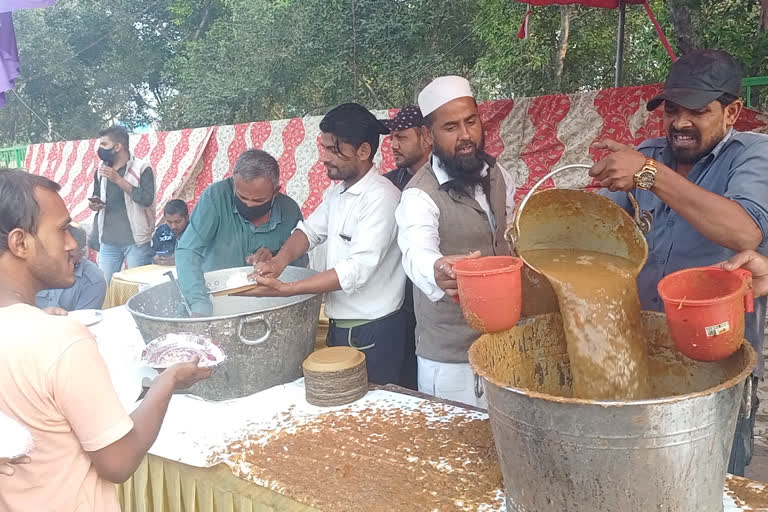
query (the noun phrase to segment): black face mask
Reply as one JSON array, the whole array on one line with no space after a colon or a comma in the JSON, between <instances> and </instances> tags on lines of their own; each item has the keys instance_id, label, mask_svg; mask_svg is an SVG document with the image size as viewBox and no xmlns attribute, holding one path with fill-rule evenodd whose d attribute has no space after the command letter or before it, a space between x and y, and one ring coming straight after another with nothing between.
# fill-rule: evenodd
<instances>
[{"instance_id":1,"label":"black face mask","mask_svg":"<svg viewBox=\"0 0 768 512\"><path fill-rule=\"evenodd\" d=\"M97 151L99 158L107 164L111 166L115 159L115 152L114 148L107 149L99 147Z\"/></svg>"},{"instance_id":2,"label":"black face mask","mask_svg":"<svg viewBox=\"0 0 768 512\"><path fill-rule=\"evenodd\" d=\"M250 221L264 216L271 211L274 201L274 196L272 200L256 206L248 206L235 194L234 200L238 213L244 218Z\"/></svg>"}]
</instances>

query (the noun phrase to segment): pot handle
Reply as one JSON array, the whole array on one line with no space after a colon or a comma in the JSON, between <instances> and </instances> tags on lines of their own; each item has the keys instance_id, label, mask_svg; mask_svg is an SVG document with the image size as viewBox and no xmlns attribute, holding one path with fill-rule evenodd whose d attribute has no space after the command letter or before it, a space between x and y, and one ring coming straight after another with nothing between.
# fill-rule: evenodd
<instances>
[{"instance_id":1,"label":"pot handle","mask_svg":"<svg viewBox=\"0 0 768 512\"><path fill-rule=\"evenodd\" d=\"M744 306L745 312L749 313L754 312L754 293L752 283L752 274L749 270L743 269L737 269L733 271L733 272L743 279L747 286L747 291L744 297Z\"/></svg>"},{"instance_id":2,"label":"pot handle","mask_svg":"<svg viewBox=\"0 0 768 512\"><path fill-rule=\"evenodd\" d=\"M592 164L573 164L560 167L552 171L539 180L529 191L523 199L515 209L513 220L505 233L505 239L512 244L516 244L520 232L519 223L521 214L525 206L531 197L539 188L542 184L556 175L564 171L575 169L581 169L588 170L592 168ZM632 205L634 210L634 221L642 233L646 235L650 230L653 219L652 213L646 210L641 210L635 198L631 192L626 192Z\"/></svg>"},{"instance_id":3,"label":"pot handle","mask_svg":"<svg viewBox=\"0 0 768 512\"><path fill-rule=\"evenodd\" d=\"M264 316L257 316L246 318L241 320L238 329L238 336L241 342L246 345L253 346L266 342L272 333L272 328L270 323ZM243 329L246 325L254 324L256 323L262 323L266 330L265 334L256 339L251 339L244 336Z\"/></svg>"}]
</instances>

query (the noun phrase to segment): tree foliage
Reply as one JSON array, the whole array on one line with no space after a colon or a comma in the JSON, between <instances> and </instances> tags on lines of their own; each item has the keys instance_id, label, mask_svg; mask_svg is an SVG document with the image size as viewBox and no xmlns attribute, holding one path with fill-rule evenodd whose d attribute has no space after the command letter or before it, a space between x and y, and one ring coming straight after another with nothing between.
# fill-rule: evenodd
<instances>
[{"instance_id":1,"label":"tree foliage","mask_svg":"<svg viewBox=\"0 0 768 512\"><path fill-rule=\"evenodd\" d=\"M448 73L469 76L482 99L596 89L613 86L618 11L571 6L567 11L569 29L561 75L555 76L564 11L558 6L534 8L530 21L531 38L519 40L516 36L527 6L514 0L166 0L59 0L54 7L16 12L14 17L23 71L7 107L0 109L0 146L60 139L90 138L105 125L117 121L131 128L151 123L161 130L318 114L343 101L357 101L371 108L388 108L414 102L419 89L434 76ZM676 51L684 47L713 47L727 49L742 63L748 76L768 75L768 33L759 31L760 0L651 0L651 6ZM641 5L628 5L624 82L628 85L662 81L671 63Z\"/></svg>"}]
</instances>

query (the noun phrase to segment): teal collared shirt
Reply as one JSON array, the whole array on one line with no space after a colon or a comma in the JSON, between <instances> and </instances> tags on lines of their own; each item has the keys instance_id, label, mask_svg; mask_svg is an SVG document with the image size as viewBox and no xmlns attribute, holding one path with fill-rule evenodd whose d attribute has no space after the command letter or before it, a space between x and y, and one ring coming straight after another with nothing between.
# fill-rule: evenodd
<instances>
[{"instance_id":1,"label":"teal collared shirt","mask_svg":"<svg viewBox=\"0 0 768 512\"><path fill-rule=\"evenodd\" d=\"M202 274L206 272L227 268L246 266L246 258L262 247L268 247L275 255L289 237L299 221L303 218L299 207L294 200L283 194L278 194L275 198L269 221L257 227L238 213L234 200L234 186L232 177L213 184L206 189L193 211L189 224L178 243L176 251L176 262L179 284L194 313L211 314L212 307ZM309 258L306 254L290 265L306 266Z\"/></svg>"}]
</instances>

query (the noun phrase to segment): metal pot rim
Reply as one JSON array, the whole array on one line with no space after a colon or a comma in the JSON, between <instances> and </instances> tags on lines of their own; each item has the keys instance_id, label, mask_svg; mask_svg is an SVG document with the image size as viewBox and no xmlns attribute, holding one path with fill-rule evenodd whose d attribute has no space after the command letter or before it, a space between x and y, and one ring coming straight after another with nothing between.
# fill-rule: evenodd
<instances>
[{"instance_id":1,"label":"metal pot rim","mask_svg":"<svg viewBox=\"0 0 768 512\"><path fill-rule=\"evenodd\" d=\"M632 401L597 400L563 397L521 388L501 386L482 372L476 374L486 382L494 387L533 399L540 399L552 403L579 406L594 406L606 408L613 407L626 407L660 405L671 404L711 395L732 387L745 380L751 373L757 362L757 353L748 341L744 340L740 349L730 357L746 352L745 357L747 361L744 368L740 373L716 386L701 391L680 395ZM643 311L643 314L652 314L665 316L661 313ZM545 316L550 314L536 316Z\"/></svg>"},{"instance_id":2,"label":"metal pot rim","mask_svg":"<svg viewBox=\"0 0 768 512\"><path fill-rule=\"evenodd\" d=\"M219 316L194 317L190 318L166 317L154 316L139 312L131 307L132 297L125 306L131 314L147 320L170 322L171 323L183 323L208 322L220 320L224 320L266 313L281 309L301 303L311 299L317 296L316 294L311 294L307 295L299 295L288 298L292 301L277 306L261 309L255 311L239 313L229 315Z\"/></svg>"}]
</instances>

